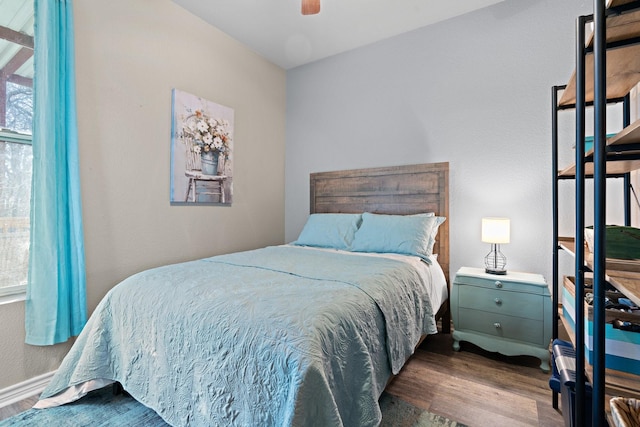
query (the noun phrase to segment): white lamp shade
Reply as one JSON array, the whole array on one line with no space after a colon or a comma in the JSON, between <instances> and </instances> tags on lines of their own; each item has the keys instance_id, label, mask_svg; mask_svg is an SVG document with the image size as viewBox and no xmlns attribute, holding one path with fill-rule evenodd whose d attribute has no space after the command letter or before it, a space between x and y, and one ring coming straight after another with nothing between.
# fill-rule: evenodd
<instances>
[{"instance_id":1,"label":"white lamp shade","mask_svg":"<svg viewBox=\"0 0 640 427\"><path fill-rule=\"evenodd\" d=\"M482 242L497 244L502 244L509 243L510 239L510 220L507 218L482 218Z\"/></svg>"}]
</instances>

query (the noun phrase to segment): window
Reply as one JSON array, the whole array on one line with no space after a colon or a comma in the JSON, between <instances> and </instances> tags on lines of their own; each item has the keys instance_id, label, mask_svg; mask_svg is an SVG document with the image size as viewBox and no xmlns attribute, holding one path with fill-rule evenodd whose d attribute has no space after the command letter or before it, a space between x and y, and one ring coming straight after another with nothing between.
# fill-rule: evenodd
<instances>
[{"instance_id":1,"label":"window","mask_svg":"<svg viewBox=\"0 0 640 427\"><path fill-rule=\"evenodd\" d=\"M30 210L32 163L31 135L33 108L33 0L5 0L0 3L0 297L25 291L28 271L30 228L29 220Z\"/></svg>"},{"instance_id":2,"label":"window","mask_svg":"<svg viewBox=\"0 0 640 427\"><path fill-rule=\"evenodd\" d=\"M3 130L0 134L0 163L2 170L0 177L0 296L24 291L26 287L29 255L29 237L30 227L29 223L30 207L32 156L30 135L10 134Z\"/></svg>"}]
</instances>

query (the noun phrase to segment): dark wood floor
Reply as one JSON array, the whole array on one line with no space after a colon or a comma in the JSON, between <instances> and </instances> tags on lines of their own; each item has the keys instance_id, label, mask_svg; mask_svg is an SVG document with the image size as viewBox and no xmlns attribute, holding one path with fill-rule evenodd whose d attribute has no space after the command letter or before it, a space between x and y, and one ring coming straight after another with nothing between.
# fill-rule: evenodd
<instances>
[{"instance_id":1,"label":"dark wood floor","mask_svg":"<svg viewBox=\"0 0 640 427\"><path fill-rule=\"evenodd\" d=\"M551 393L548 384L549 374L541 372L539 359L527 356L509 357L485 351L469 343L461 342L461 351L453 352L451 335L440 335L428 336L400 373L387 387L387 392L398 396L404 400L429 411L466 424L471 427L524 426L555 427L564 425L562 414L552 408Z\"/></svg>"},{"instance_id":2,"label":"dark wood floor","mask_svg":"<svg viewBox=\"0 0 640 427\"><path fill-rule=\"evenodd\" d=\"M438 335L427 337L400 373L387 387L387 392L399 396L404 400L429 411L469 425L482 427L519 426L558 427L564 425L562 415L552 408L550 391L548 385L549 374L543 373L539 368L539 360L528 356L509 357L487 352L471 344L462 342L460 352L453 352L451 335ZM0 421L27 409L35 402L34 398L0 409Z\"/></svg>"},{"instance_id":3,"label":"dark wood floor","mask_svg":"<svg viewBox=\"0 0 640 427\"><path fill-rule=\"evenodd\" d=\"M35 397L28 398L14 404L0 408L0 421L10 417L31 408L32 405L37 401L37 397L33 396Z\"/></svg>"}]
</instances>

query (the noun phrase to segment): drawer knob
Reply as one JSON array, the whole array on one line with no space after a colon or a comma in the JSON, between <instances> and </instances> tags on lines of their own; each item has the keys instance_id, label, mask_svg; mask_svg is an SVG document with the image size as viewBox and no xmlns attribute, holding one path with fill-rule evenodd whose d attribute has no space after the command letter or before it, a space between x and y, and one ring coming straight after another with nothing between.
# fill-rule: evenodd
<instances>
[{"instance_id":1,"label":"drawer knob","mask_svg":"<svg viewBox=\"0 0 640 427\"><path fill-rule=\"evenodd\" d=\"M502 304L502 300L499 298L495 298L495 300L494 300L496 304L496 305L500 305Z\"/></svg>"},{"instance_id":2,"label":"drawer knob","mask_svg":"<svg viewBox=\"0 0 640 427\"><path fill-rule=\"evenodd\" d=\"M500 281L496 281L495 284L496 287L498 288L502 288L503 286L503 285Z\"/></svg>"},{"instance_id":3,"label":"drawer knob","mask_svg":"<svg viewBox=\"0 0 640 427\"><path fill-rule=\"evenodd\" d=\"M494 323L494 327L497 329L500 329L501 328L501 324L499 322L495 322L497 323Z\"/></svg>"}]
</instances>

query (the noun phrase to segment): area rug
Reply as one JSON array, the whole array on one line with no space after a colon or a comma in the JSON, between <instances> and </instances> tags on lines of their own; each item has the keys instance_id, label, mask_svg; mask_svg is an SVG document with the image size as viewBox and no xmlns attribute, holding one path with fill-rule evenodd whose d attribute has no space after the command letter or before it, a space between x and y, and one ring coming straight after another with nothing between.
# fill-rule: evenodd
<instances>
[{"instance_id":1,"label":"area rug","mask_svg":"<svg viewBox=\"0 0 640 427\"><path fill-rule=\"evenodd\" d=\"M114 395L110 386L90 393L78 401L58 407L43 410L31 409L0 422L0 427L24 427L28 426L59 427L90 427L130 426L163 427L168 426L154 411L139 403L131 397L125 394ZM466 427L465 425L428 412L418 408L390 394L383 393L380 402L383 418L381 426L388 427Z\"/></svg>"},{"instance_id":2,"label":"area rug","mask_svg":"<svg viewBox=\"0 0 640 427\"><path fill-rule=\"evenodd\" d=\"M404 401L397 397L387 393L383 392L379 402L383 417L380 427L467 427L466 425L429 412Z\"/></svg>"}]
</instances>

